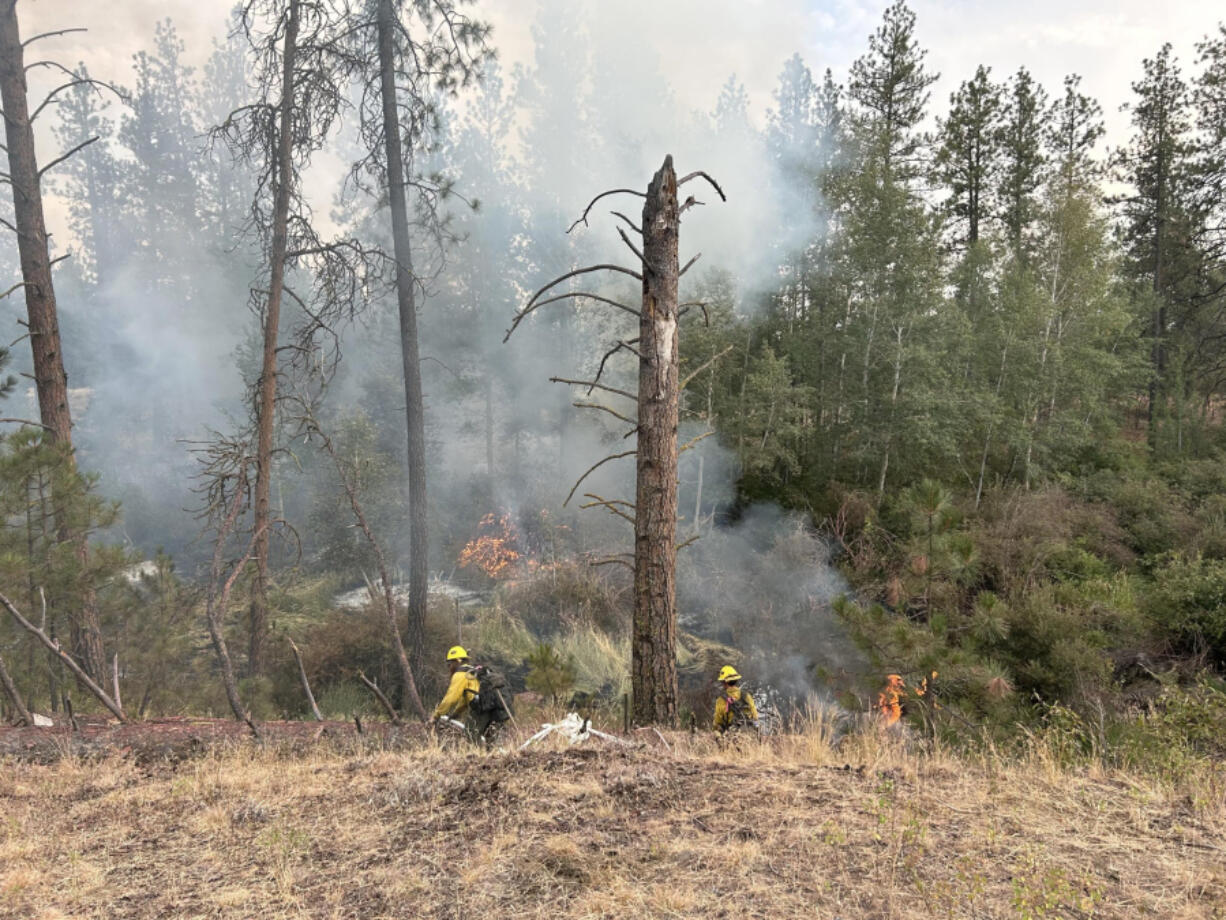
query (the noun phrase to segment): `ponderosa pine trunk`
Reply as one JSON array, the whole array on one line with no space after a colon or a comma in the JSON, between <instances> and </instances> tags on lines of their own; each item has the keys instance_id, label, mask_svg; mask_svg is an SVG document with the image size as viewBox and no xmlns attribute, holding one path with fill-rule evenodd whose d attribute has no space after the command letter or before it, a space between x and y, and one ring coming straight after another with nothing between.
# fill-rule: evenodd
<instances>
[{"instance_id":1,"label":"ponderosa pine trunk","mask_svg":"<svg viewBox=\"0 0 1226 920\"><path fill-rule=\"evenodd\" d=\"M389 204L391 210L406 412L409 507L409 583L408 616L405 638L413 673L421 674L423 665L424 625L427 601L428 553L424 411L417 325L411 242L408 223L406 193L406 173L397 114L394 49L395 19L392 0L379 0L377 21L384 136Z\"/></svg>"},{"instance_id":2,"label":"ponderosa pine trunk","mask_svg":"<svg viewBox=\"0 0 1226 920\"><path fill-rule=\"evenodd\" d=\"M294 72L300 9L299 0L291 0L285 32L282 68L281 98L278 109L277 157L274 172L274 204L270 262L270 283L264 319L262 365L257 394L257 469L254 500L254 526L256 535L253 551L257 572L252 587L249 614L248 672L253 675L263 674L268 625L268 601L267 596L271 526L271 487L278 365L277 355L280 313L288 245L288 223L294 173L292 160Z\"/></svg>"},{"instance_id":3,"label":"ponderosa pine trunk","mask_svg":"<svg viewBox=\"0 0 1226 920\"><path fill-rule=\"evenodd\" d=\"M66 371L63 362L56 304L33 133L28 104L23 49L16 12L16 0L0 0L0 104L3 108L18 249L28 317L28 329L41 422L51 441L62 447L71 474L75 469ZM99 613L95 593L87 581L88 546L85 533L73 529L60 499L52 495L59 541L73 545L83 580L79 597L65 600L81 609L73 619L73 647L85 673L95 680L102 680L106 672Z\"/></svg>"},{"instance_id":4,"label":"ponderosa pine trunk","mask_svg":"<svg viewBox=\"0 0 1226 920\"><path fill-rule=\"evenodd\" d=\"M635 519L634 602L632 653L633 715L636 724L676 725L677 710L675 562L676 556L679 371L678 367L678 244L679 214L676 173L669 155L649 186L643 211L643 294L640 320L636 512Z\"/></svg>"}]
</instances>

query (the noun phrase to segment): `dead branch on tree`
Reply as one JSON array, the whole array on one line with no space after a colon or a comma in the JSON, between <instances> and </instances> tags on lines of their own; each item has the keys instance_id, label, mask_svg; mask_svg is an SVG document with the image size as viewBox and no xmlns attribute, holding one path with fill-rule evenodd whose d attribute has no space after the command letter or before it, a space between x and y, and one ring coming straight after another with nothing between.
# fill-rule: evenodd
<instances>
[{"instance_id":1,"label":"dead branch on tree","mask_svg":"<svg viewBox=\"0 0 1226 920\"><path fill-rule=\"evenodd\" d=\"M734 346L728 346L722 351L715 355L692 372L686 376L680 385L680 389L684 390L689 383L718 360L731 351Z\"/></svg>"},{"instance_id":2,"label":"dead branch on tree","mask_svg":"<svg viewBox=\"0 0 1226 920\"><path fill-rule=\"evenodd\" d=\"M358 674L359 679L368 687L385 709L392 723L397 726L402 725L402 721L386 696L373 681L370 680L363 672L359 671Z\"/></svg>"},{"instance_id":3,"label":"dead branch on tree","mask_svg":"<svg viewBox=\"0 0 1226 920\"><path fill-rule=\"evenodd\" d=\"M287 635L286 639L291 648L297 664L302 685L313 715L316 721L324 721L310 686L301 654L296 644L291 637Z\"/></svg>"},{"instance_id":4,"label":"dead branch on tree","mask_svg":"<svg viewBox=\"0 0 1226 920\"><path fill-rule=\"evenodd\" d=\"M624 273L642 282L642 275L628 268L612 264L600 264L571 271L556 278L537 291L521 311L514 316L512 325L507 331L502 342L506 343L520 323L538 307L545 304L536 302L542 295L558 284L572 277L584 274L607 270ZM625 305L614 303L613 305L639 316L639 311ZM592 299L603 300L602 298L592 296Z\"/></svg>"},{"instance_id":5,"label":"dead branch on tree","mask_svg":"<svg viewBox=\"0 0 1226 920\"><path fill-rule=\"evenodd\" d=\"M37 34L21 42L23 49L36 41L47 38L54 37L77 32L85 32L88 30L83 27L73 27L64 29L46 32Z\"/></svg>"},{"instance_id":6,"label":"dead branch on tree","mask_svg":"<svg viewBox=\"0 0 1226 920\"><path fill-rule=\"evenodd\" d=\"M700 539L700 534L695 534L675 546L676 551L680 551Z\"/></svg>"},{"instance_id":7,"label":"dead branch on tree","mask_svg":"<svg viewBox=\"0 0 1226 920\"><path fill-rule=\"evenodd\" d=\"M634 565L626 559L615 557L607 557L590 561L589 565L594 567L613 564L617 564L625 566L633 572L634 570Z\"/></svg>"},{"instance_id":8,"label":"dead branch on tree","mask_svg":"<svg viewBox=\"0 0 1226 920\"><path fill-rule=\"evenodd\" d=\"M634 504L623 500L607 500L593 493L584 493L584 497L593 500L579 507L584 510L595 507L603 507L611 513L623 518L633 526L635 522L634 516L623 511L616 506L621 505L634 508Z\"/></svg>"},{"instance_id":9,"label":"dead branch on tree","mask_svg":"<svg viewBox=\"0 0 1226 920\"><path fill-rule=\"evenodd\" d=\"M7 597L0 593L0 603L5 607L20 626L33 635L75 675L79 680L122 723L127 723L129 719L118 704L82 669L70 655L60 648L58 641L48 637L44 630L37 627L23 616Z\"/></svg>"},{"instance_id":10,"label":"dead branch on tree","mask_svg":"<svg viewBox=\"0 0 1226 920\"><path fill-rule=\"evenodd\" d=\"M636 357L642 360L642 356L639 351L632 346L640 341L637 337L628 341L619 340L602 358L592 384L589 388L587 394L590 398L593 389L598 385L607 362L610 358L618 352L624 350L631 352Z\"/></svg>"},{"instance_id":11,"label":"dead branch on tree","mask_svg":"<svg viewBox=\"0 0 1226 920\"><path fill-rule=\"evenodd\" d=\"M99 140L100 136L95 136L77 145L39 169L37 173L38 178L41 179L46 173L59 164L65 161L81 150Z\"/></svg>"},{"instance_id":12,"label":"dead branch on tree","mask_svg":"<svg viewBox=\"0 0 1226 920\"><path fill-rule=\"evenodd\" d=\"M704 171L698 170L688 174L677 182L677 186L679 187L692 179L700 177L706 180L715 190L723 201L727 201L726 195L716 181L708 174Z\"/></svg>"},{"instance_id":13,"label":"dead branch on tree","mask_svg":"<svg viewBox=\"0 0 1226 920\"><path fill-rule=\"evenodd\" d=\"M427 721L427 715L416 686L415 677L401 637L396 618L395 602L390 574L383 548L370 526L358 497L357 490L330 439L322 430L307 406L300 422L305 427L308 437L315 436L319 438L323 449L332 461L350 504L353 515L374 553L382 584L383 606L393 646L401 671L405 695L422 720Z\"/></svg>"},{"instance_id":14,"label":"dead branch on tree","mask_svg":"<svg viewBox=\"0 0 1226 920\"><path fill-rule=\"evenodd\" d=\"M678 217L691 207L696 206L705 206L705 202L698 201L692 194L686 200L680 207L678 211Z\"/></svg>"},{"instance_id":15,"label":"dead branch on tree","mask_svg":"<svg viewBox=\"0 0 1226 920\"><path fill-rule=\"evenodd\" d=\"M634 224L632 220L624 214L618 211L610 211L609 213L614 216L617 217L626 222L630 229L642 236L642 229L635 224Z\"/></svg>"},{"instance_id":16,"label":"dead branch on tree","mask_svg":"<svg viewBox=\"0 0 1226 920\"><path fill-rule=\"evenodd\" d=\"M209 505L203 513L217 521L214 548L205 603L206 625L222 671L223 683L228 702L237 721L246 723L258 739L261 735L239 694L234 669L224 634L222 622L233 585L252 557L256 543L265 525L255 528L244 552L223 580L225 547L248 498L247 466L251 461L243 444L235 442L212 447L207 453L208 460L206 475L212 478L205 490ZM227 496L226 489L232 482L232 495Z\"/></svg>"},{"instance_id":17,"label":"dead branch on tree","mask_svg":"<svg viewBox=\"0 0 1226 920\"><path fill-rule=\"evenodd\" d=\"M678 319L682 318L692 307L697 307L702 311L704 318L704 326L710 328L710 316L708 310L708 303L701 301L684 302L679 305L678 314Z\"/></svg>"},{"instance_id":18,"label":"dead branch on tree","mask_svg":"<svg viewBox=\"0 0 1226 920\"><path fill-rule=\"evenodd\" d=\"M696 254L682 267L678 273L678 278L682 277L692 265L696 263L701 258L702 252Z\"/></svg>"},{"instance_id":19,"label":"dead branch on tree","mask_svg":"<svg viewBox=\"0 0 1226 920\"><path fill-rule=\"evenodd\" d=\"M693 438L680 448L678 452L680 454L696 446L698 443L717 433L713 430L702 434Z\"/></svg>"},{"instance_id":20,"label":"dead branch on tree","mask_svg":"<svg viewBox=\"0 0 1226 920\"><path fill-rule=\"evenodd\" d=\"M638 248L634 245L621 227L617 227L617 232L622 240L632 252L646 267L646 260Z\"/></svg>"},{"instance_id":21,"label":"dead branch on tree","mask_svg":"<svg viewBox=\"0 0 1226 920\"><path fill-rule=\"evenodd\" d=\"M575 380L566 378L555 377L551 377L549 382L558 382L572 385L585 386L589 387L589 393L594 388L620 395L637 402L639 397L627 391L607 386L598 382L594 381Z\"/></svg>"},{"instance_id":22,"label":"dead branch on tree","mask_svg":"<svg viewBox=\"0 0 1226 920\"><path fill-rule=\"evenodd\" d=\"M590 211L597 201L605 197L617 194L629 194L641 197L645 197L644 193L633 189L623 188L619 188L603 192L596 196L587 206L584 210L580 218L575 221L567 230L568 235L578 224L582 223L588 227L587 218Z\"/></svg>"},{"instance_id":23,"label":"dead branch on tree","mask_svg":"<svg viewBox=\"0 0 1226 920\"><path fill-rule=\"evenodd\" d=\"M637 427L637 421L614 410L602 404L582 402L575 402L571 404L578 408L586 408L604 411L625 422Z\"/></svg>"},{"instance_id":24,"label":"dead branch on tree","mask_svg":"<svg viewBox=\"0 0 1226 920\"><path fill-rule=\"evenodd\" d=\"M610 455L602 459L585 471L579 479L575 483L563 504L564 507L568 504L582 482L594 471L604 464L613 460L635 455L637 453L636 449L616 454Z\"/></svg>"},{"instance_id":25,"label":"dead branch on tree","mask_svg":"<svg viewBox=\"0 0 1226 920\"><path fill-rule=\"evenodd\" d=\"M563 300L585 298L608 304L637 317L641 315L638 309L606 297L588 292L569 292L539 301L532 309L536 309Z\"/></svg>"}]
</instances>

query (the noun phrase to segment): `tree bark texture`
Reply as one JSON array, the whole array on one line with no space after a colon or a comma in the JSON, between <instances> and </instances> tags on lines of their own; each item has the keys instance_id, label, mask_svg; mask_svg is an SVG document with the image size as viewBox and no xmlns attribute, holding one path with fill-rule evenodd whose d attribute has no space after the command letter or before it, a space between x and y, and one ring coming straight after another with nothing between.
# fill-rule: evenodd
<instances>
[{"instance_id":1,"label":"tree bark texture","mask_svg":"<svg viewBox=\"0 0 1226 920\"><path fill-rule=\"evenodd\" d=\"M71 435L71 420L66 373L63 362L56 303L32 126L29 113L23 51L16 12L16 0L0 0L0 104L3 108L18 249L26 302L40 419L51 440L65 449L65 462L75 469ZM74 648L87 674L96 681L105 678L105 664L99 614L95 593L85 581L88 557L86 534L72 532L66 520L66 511L53 495L59 540L73 544L83 575L79 616L74 619Z\"/></svg>"},{"instance_id":2,"label":"tree bark texture","mask_svg":"<svg viewBox=\"0 0 1226 920\"><path fill-rule=\"evenodd\" d=\"M428 547L424 411L417 325L412 255L406 196L406 173L396 102L394 43L395 15L392 0L379 0L377 23L387 177L396 267L396 289L399 313L406 412L410 539L408 617L405 639L408 647L410 667L413 673L422 673L425 616L427 603Z\"/></svg>"},{"instance_id":3,"label":"tree bark texture","mask_svg":"<svg viewBox=\"0 0 1226 920\"><path fill-rule=\"evenodd\" d=\"M640 321L634 599L632 666L634 723L676 725L677 711L675 562L676 558L679 369L678 365L678 239L679 219L676 173L669 155L649 186L643 212L643 300Z\"/></svg>"},{"instance_id":4,"label":"tree bark texture","mask_svg":"<svg viewBox=\"0 0 1226 920\"><path fill-rule=\"evenodd\" d=\"M256 576L252 586L249 616L248 674L259 675L265 671L265 649L268 631L268 577L271 536L271 489L273 442L278 374L277 350L288 241L288 223L294 173L292 159L294 74L300 7L298 0L291 0L284 38L282 82L278 118L269 290L264 319L262 365L257 394L257 444L253 526L256 534L253 553L256 565Z\"/></svg>"}]
</instances>

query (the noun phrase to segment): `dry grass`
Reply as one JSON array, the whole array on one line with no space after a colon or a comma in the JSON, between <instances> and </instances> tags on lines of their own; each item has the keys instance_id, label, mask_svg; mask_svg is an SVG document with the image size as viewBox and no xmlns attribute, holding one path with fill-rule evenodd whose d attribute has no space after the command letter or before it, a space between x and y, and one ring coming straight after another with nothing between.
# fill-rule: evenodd
<instances>
[{"instance_id":1,"label":"dry grass","mask_svg":"<svg viewBox=\"0 0 1226 920\"><path fill-rule=\"evenodd\" d=\"M246 747L179 764L141 767L120 758L91 764L69 759L50 766L0 761L0 916L19 918L439 918L756 917L885 918L1226 918L1226 803L1212 781L1192 778L1174 788L1100 770L1065 771L1041 752L1021 763L909 752L901 740L871 733L853 737L835 753L819 730L800 735L721 748L706 736L671 735L669 749L551 748L519 754L482 754L429 747L403 752L326 748L291 756Z\"/></svg>"}]
</instances>

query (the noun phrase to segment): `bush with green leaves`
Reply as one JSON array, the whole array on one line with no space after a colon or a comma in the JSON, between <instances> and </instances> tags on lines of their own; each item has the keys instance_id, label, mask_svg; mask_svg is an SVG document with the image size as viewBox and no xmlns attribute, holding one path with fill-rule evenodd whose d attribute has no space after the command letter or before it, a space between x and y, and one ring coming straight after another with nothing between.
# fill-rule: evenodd
<instances>
[{"instance_id":1,"label":"bush with green leaves","mask_svg":"<svg viewBox=\"0 0 1226 920\"><path fill-rule=\"evenodd\" d=\"M1169 639L1175 651L1183 654L1204 655L1218 665L1226 665L1226 560L1189 557L1176 553L1164 557L1153 573L1154 583L1146 602L1146 609L1159 633Z\"/></svg>"},{"instance_id":2,"label":"bush with green leaves","mask_svg":"<svg viewBox=\"0 0 1226 920\"><path fill-rule=\"evenodd\" d=\"M576 670L573 660L562 654L549 643L539 643L526 660L529 669L526 679L526 687L547 697L555 704L575 686Z\"/></svg>"}]
</instances>

